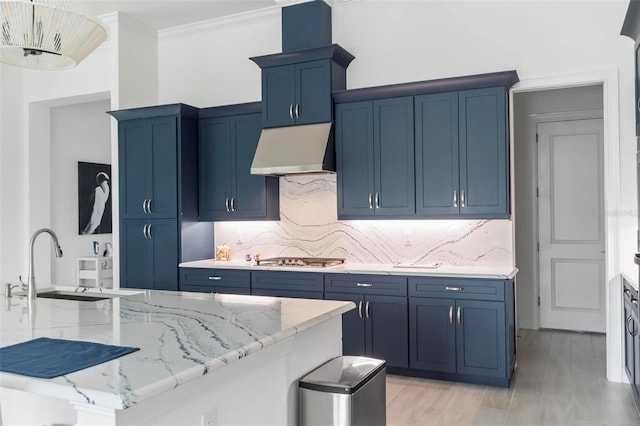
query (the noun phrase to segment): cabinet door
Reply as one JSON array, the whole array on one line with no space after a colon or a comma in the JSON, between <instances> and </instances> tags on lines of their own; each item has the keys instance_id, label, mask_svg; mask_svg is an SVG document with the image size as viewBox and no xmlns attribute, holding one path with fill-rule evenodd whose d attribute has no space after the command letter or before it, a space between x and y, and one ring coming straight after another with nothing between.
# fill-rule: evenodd
<instances>
[{"instance_id":1,"label":"cabinet door","mask_svg":"<svg viewBox=\"0 0 640 426\"><path fill-rule=\"evenodd\" d=\"M201 220L213 220L230 216L229 199L231 195L231 155L229 123L229 117L204 119L199 122L199 214Z\"/></svg>"},{"instance_id":2,"label":"cabinet door","mask_svg":"<svg viewBox=\"0 0 640 426\"><path fill-rule=\"evenodd\" d=\"M496 218L509 216L508 173L508 149L506 139L507 128L506 119L507 114L506 103L506 95L504 87L468 90L459 92L459 137L460 169L460 214L485 215Z\"/></svg>"},{"instance_id":3,"label":"cabinet door","mask_svg":"<svg viewBox=\"0 0 640 426\"><path fill-rule=\"evenodd\" d=\"M295 78L296 104L294 108L296 119L296 124L306 124L328 122L332 121L331 70L331 64L330 60L318 60L297 64L295 66Z\"/></svg>"},{"instance_id":4,"label":"cabinet door","mask_svg":"<svg viewBox=\"0 0 640 426\"><path fill-rule=\"evenodd\" d=\"M456 373L456 362L455 313L455 301L451 299L409 298L410 316L409 314L410 334L409 344L410 350L410 368L452 373Z\"/></svg>"},{"instance_id":5,"label":"cabinet door","mask_svg":"<svg viewBox=\"0 0 640 426\"><path fill-rule=\"evenodd\" d=\"M344 219L371 216L375 213L373 207L374 185L373 113L373 103L368 101L349 103L336 105L336 152L337 174L338 219Z\"/></svg>"},{"instance_id":6,"label":"cabinet door","mask_svg":"<svg viewBox=\"0 0 640 426\"><path fill-rule=\"evenodd\" d=\"M419 96L415 98L415 142L416 164L416 214L421 215L457 215L459 211L459 166L458 143L458 92L451 92Z\"/></svg>"},{"instance_id":7,"label":"cabinet door","mask_svg":"<svg viewBox=\"0 0 640 426\"><path fill-rule=\"evenodd\" d=\"M151 180L152 158L151 153L152 149L151 134L148 120L132 120L119 123L119 149L120 207L120 215L121 219L134 218L140 218L147 215L143 206L151 196Z\"/></svg>"},{"instance_id":8,"label":"cabinet door","mask_svg":"<svg viewBox=\"0 0 640 426\"><path fill-rule=\"evenodd\" d=\"M366 295L364 308L365 324L365 340L367 347L367 352L376 358L385 359L388 366L408 368L408 358L408 315L407 298L398 296L382 296Z\"/></svg>"},{"instance_id":9,"label":"cabinet door","mask_svg":"<svg viewBox=\"0 0 640 426\"><path fill-rule=\"evenodd\" d=\"M294 65L285 65L276 67L264 68L262 71L262 98L263 102L262 113L262 124L263 128L285 126L294 124L293 113L293 107L295 103L295 78Z\"/></svg>"},{"instance_id":10,"label":"cabinet door","mask_svg":"<svg viewBox=\"0 0 640 426\"><path fill-rule=\"evenodd\" d=\"M267 177L251 174L250 169L261 132L261 114L249 114L240 116L231 117L231 123L232 158L236 160L231 163L232 171L232 191L233 201L232 206L234 211L232 215L235 218L248 218L252 217L257 218L266 217L266 193Z\"/></svg>"},{"instance_id":11,"label":"cabinet door","mask_svg":"<svg viewBox=\"0 0 640 426\"><path fill-rule=\"evenodd\" d=\"M177 218L177 117L163 117L156 119L152 119L150 125L152 149L152 164L151 177L152 187L149 205L149 216L153 218Z\"/></svg>"},{"instance_id":12,"label":"cabinet door","mask_svg":"<svg viewBox=\"0 0 640 426\"><path fill-rule=\"evenodd\" d=\"M151 280L153 289L162 290L178 290L178 243L177 220L173 219L158 219L149 221L147 232L147 238L151 247L151 263L149 266L152 273Z\"/></svg>"},{"instance_id":13,"label":"cabinet door","mask_svg":"<svg viewBox=\"0 0 640 426\"><path fill-rule=\"evenodd\" d=\"M634 333L635 335L633 340L634 350L634 373L633 390L635 391L635 395L636 401L640 401L640 325L638 322L638 318L637 315L634 319Z\"/></svg>"},{"instance_id":14,"label":"cabinet door","mask_svg":"<svg viewBox=\"0 0 640 426\"><path fill-rule=\"evenodd\" d=\"M146 232L147 221L143 219L129 219L120 221L120 285L120 287L132 288L153 289L150 279L150 270L151 256L149 243Z\"/></svg>"},{"instance_id":15,"label":"cabinet door","mask_svg":"<svg viewBox=\"0 0 640 426\"><path fill-rule=\"evenodd\" d=\"M347 312L342 315L342 336L343 354L348 355L363 356L368 355L365 343L365 328L363 316L364 303L364 296L351 294L331 293L325 293L325 300L330 300L351 301L355 303L356 308Z\"/></svg>"},{"instance_id":16,"label":"cabinet door","mask_svg":"<svg viewBox=\"0 0 640 426\"><path fill-rule=\"evenodd\" d=\"M499 377L506 377L506 341L505 308L504 302L495 302L464 300L456 300L456 337L457 359L457 373L464 374Z\"/></svg>"},{"instance_id":17,"label":"cabinet door","mask_svg":"<svg viewBox=\"0 0 640 426\"><path fill-rule=\"evenodd\" d=\"M415 215L414 144L414 135L413 122L414 118L412 97L404 97L373 101L373 105L375 180L375 190L374 199L375 215L398 216Z\"/></svg>"}]
</instances>

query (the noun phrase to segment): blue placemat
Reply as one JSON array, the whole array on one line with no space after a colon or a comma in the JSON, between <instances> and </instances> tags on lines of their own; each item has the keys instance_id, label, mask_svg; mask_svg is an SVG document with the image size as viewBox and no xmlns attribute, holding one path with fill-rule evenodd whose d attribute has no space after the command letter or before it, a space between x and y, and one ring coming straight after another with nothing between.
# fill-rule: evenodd
<instances>
[{"instance_id":1,"label":"blue placemat","mask_svg":"<svg viewBox=\"0 0 640 426\"><path fill-rule=\"evenodd\" d=\"M139 348L107 345L89 342L57 339L42 337L21 343L0 348L0 371L40 378L52 378L67 374L99 364L139 350Z\"/></svg>"}]
</instances>

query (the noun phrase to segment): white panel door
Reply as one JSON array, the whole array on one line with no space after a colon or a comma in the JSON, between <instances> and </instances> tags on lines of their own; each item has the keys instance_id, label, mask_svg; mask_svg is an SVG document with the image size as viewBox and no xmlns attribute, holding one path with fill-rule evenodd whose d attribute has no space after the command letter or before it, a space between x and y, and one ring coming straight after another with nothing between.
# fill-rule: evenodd
<instances>
[{"instance_id":1,"label":"white panel door","mask_svg":"<svg viewBox=\"0 0 640 426\"><path fill-rule=\"evenodd\" d=\"M539 274L540 284L540 327L545 328L605 332L605 273L603 151L603 119L590 119L543 123L537 125L538 143Z\"/></svg>"}]
</instances>

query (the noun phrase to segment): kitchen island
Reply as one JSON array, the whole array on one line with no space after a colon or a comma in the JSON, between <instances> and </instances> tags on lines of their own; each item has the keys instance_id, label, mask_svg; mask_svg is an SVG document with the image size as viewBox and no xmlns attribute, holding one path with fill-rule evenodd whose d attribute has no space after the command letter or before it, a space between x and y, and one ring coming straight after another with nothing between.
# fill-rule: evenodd
<instances>
[{"instance_id":1,"label":"kitchen island","mask_svg":"<svg viewBox=\"0 0 640 426\"><path fill-rule=\"evenodd\" d=\"M138 347L138 351L99 365L52 379L40 379L0 372L0 393L2 424L53 424L108 425L132 424L292 425L297 423L297 380L324 362L341 354L341 315L355 307L353 303L346 302L195 293L145 291L140 293L91 302L39 298L31 304L23 297L3 298L0 307L0 347L6 346L40 337L88 341L105 344Z\"/></svg>"}]
</instances>

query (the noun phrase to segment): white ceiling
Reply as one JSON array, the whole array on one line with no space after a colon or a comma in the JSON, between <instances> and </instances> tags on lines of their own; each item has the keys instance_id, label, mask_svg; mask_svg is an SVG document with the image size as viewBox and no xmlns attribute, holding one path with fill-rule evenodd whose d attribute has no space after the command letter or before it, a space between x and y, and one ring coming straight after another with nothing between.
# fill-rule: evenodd
<instances>
[{"instance_id":1,"label":"white ceiling","mask_svg":"<svg viewBox=\"0 0 640 426\"><path fill-rule=\"evenodd\" d=\"M98 16L118 11L129 14L135 19L159 30L191 23L209 20L265 8L273 7L277 5L281 6L292 1L282 0L128 0L122 1L100 0L89 0L85 2L90 10Z\"/></svg>"}]
</instances>

